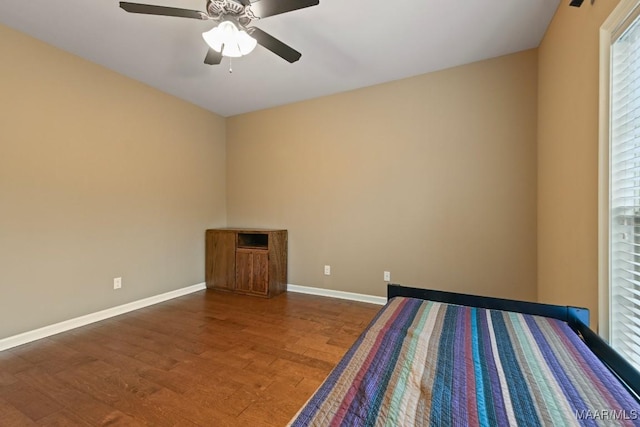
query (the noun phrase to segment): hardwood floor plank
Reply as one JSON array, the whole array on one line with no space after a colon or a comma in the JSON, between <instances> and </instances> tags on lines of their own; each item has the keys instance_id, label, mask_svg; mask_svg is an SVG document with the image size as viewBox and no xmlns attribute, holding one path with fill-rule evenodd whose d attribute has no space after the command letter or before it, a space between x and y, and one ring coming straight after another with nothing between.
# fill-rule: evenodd
<instances>
[{"instance_id":1,"label":"hardwood floor plank","mask_svg":"<svg viewBox=\"0 0 640 427\"><path fill-rule=\"evenodd\" d=\"M309 378L323 380L329 373L331 369L325 369L285 359L278 359L270 366L275 370L281 373L297 376L303 378Z\"/></svg>"},{"instance_id":2,"label":"hardwood floor plank","mask_svg":"<svg viewBox=\"0 0 640 427\"><path fill-rule=\"evenodd\" d=\"M2 371L13 374L33 367L34 365L21 357L17 355L12 352L13 348L9 350L1 351L0 354L0 371Z\"/></svg>"},{"instance_id":3,"label":"hardwood floor plank","mask_svg":"<svg viewBox=\"0 0 640 427\"><path fill-rule=\"evenodd\" d=\"M14 406L4 400L0 397L0 425L5 426L36 426L35 422L27 416L20 410Z\"/></svg>"},{"instance_id":4,"label":"hardwood floor plank","mask_svg":"<svg viewBox=\"0 0 640 427\"><path fill-rule=\"evenodd\" d=\"M275 382L270 385L265 394L261 399L255 401L245 409L239 418L241 419L262 420L270 425L279 426L284 426L299 409L304 404L307 399L302 396L296 387L285 383Z\"/></svg>"},{"instance_id":5,"label":"hardwood floor plank","mask_svg":"<svg viewBox=\"0 0 640 427\"><path fill-rule=\"evenodd\" d=\"M19 381L8 385L0 386L0 398L13 406L33 421L35 421L52 414L64 408L50 397L43 394L36 389Z\"/></svg>"},{"instance_id":6,"label":"hardwood floor plank","mask_svg":"<svg viewBox=\"0 0 640 427\"><path fill-rule=\"evenodd\" d=\"M344 355L345 352L343 347L339 350L327 352L310 348L304 352L304 356L326 362L332 366L338 365L337 364Z\"/></svg>"},{"instance_id":7,"label":"hardwood floor plank","mask_svg":"<svg viewBox=\"0 0 640 427\"><path fill-rule=\"evenodd\" d=\"M19 379L25 383L38 390L43 394L49 396L56 401L83 420L92 425L138 425L134 418L130 417L108 405L77 389L70 384L46 372L40 370L36 367L18 374Z\"/></svg>"},{"instance_id":8,"label":"hardwood floor plank","mask_svg":"<svg viewBox=\"0 0 640 427\"><path fill-rule=\"evenodd\" d=\"M0 372L0 386L14 384L17 380L18 379L14 375L7 372L1 371Z\"/></svg>"},{"instance_id":9,"label":"hardwood floor plank","mask_svg":"<svg viewBox=\"0 0 640 427\"><path fill-rule=\"evenodd\" d=\"M66 410L62 410L39 420L36 424L40 426L55 427L90 427L91 425L72 413Z\"/></svg>"},{"instance_id":10,"label":"hardwood floor plank","mask_svg":"<svg viewBox=\"0 0 640 427\"><path fill-rule=\"evenodd\" d=\"M32 347L35 343L20 347L13 351L15 355L29 362L29 366L37 366L40 370L52 373L56 373L69 367L97 360L97 359L89 355L81 353L51 338L46 338L38 342L42 344L42 347Z\"/></svg>"},{"instance_id":11,"label":"hardwood floor plank","mask_svg":"<svg viewBox=\"0 0 640 427\"><path fill-rule=\"evenodd\" d=\"M99 401L119 411L132 417L143 424L156 425L167 425L166 420L162 413L158 411L155 405L150 405L148 397L161 390L160 387L133 374L125 374L104 363L97 363L92 366L85 365L81 368L65 371L56 375L77 389ZM181 423L184 419L177 418Z\"/></svg>"},{"instance_id":12,"label":"hardwood floor plank","mask_svg":"<svg viewBox=\"0 0 640 427\"><path fill-rule=\"evenodd\" d=\"M380 306L301 294L287 293L268 299L211 291L202 291L60 334L0 353L0 426L58 425L125 426L151 425L158 426L282 426L288 422L317 388L379 310Z\"/></svg>"}]
</instances>

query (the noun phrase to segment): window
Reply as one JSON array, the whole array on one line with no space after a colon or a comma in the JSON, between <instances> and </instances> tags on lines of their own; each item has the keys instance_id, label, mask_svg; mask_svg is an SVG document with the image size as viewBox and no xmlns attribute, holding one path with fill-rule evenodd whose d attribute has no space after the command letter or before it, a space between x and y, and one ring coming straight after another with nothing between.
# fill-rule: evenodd
<instances>
[{"instance_id":1,"label":"window","mask_svg":"<svg viewBox=\"0 0 640 427\"><path fill-rule=\"evenodd\" d=\"M612 346L634 365L640 369L640 19L638 15L638 0L622 2L602 27L602 61L601 74L605 74L607 81L601 81L601 90L605 100L606 124L601 116L601 125L606 132L601 133L601 149L606 148L608 152L600 151L607 162L601 166L606 172L606 188L601 181L601 188L607 196L600 199L607 202L606 212L602 212L606 218L606 236L601 235L606 241L606 261L601 267L606 266L607 276L600 279L605 281L600 293L606 292L608 319L601 319L601 328L608 324L608 337Z\"/></svg>"}]
</instances>

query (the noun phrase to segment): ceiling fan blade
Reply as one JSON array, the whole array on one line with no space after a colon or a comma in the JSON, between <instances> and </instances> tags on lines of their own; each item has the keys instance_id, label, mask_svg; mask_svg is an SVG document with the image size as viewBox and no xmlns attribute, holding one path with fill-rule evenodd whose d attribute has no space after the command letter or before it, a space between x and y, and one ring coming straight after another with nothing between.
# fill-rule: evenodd
<instances>
[{"instance_id":1,"label":"ceiling fan blade","mask_svg":"<svg viewBox=\"0 0 640 427\"><path fill-rule=\"evenodd\" d=\"M251 10L256 17L263 18L287 12L309 7L314 6L319 4L319 0L259 0L251 4Z\"/></svg>"},{"instance_id":2,"label":"ceiling fan blade","mask_svg":"<svg viewBox=\"0 0 640 427\"><path fill-rule=\"evenodd\" d=\"M180 17L204 20L210 19L206 13L200 11L153 5L141 4L136 3L120 2L120 7L126 11L132 13Z\"/></svg>"},{"instance_id":3,"label":"ceiling fan blade","mask_svg":"<svg viewBox=\"0 0 640 427\"><path fill-rule=\"evenodd\" d=\"M250 36L256 39L257 43L291 63L295 62L300 59L301 53L295 50L269 34L256 27L251 27L246 29Z\"/></svg>"},{"instance_id":4,"label":"ceiling fan blade","mask_svg":"<svg viewBox=\"0 0 640 427\"><path fill-rule=\"evenodd\" d=\"M204 63L210 65L215 65L220 64L220 63L222 59L222 53L218 52L211 48L209 48L205 58Z\"/></svg>"}]
</instances>

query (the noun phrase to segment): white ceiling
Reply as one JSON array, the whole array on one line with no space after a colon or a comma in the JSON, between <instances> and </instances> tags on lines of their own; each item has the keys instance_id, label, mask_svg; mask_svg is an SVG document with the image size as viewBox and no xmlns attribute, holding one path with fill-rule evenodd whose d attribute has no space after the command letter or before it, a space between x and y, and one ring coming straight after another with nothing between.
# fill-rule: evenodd
<instances>
[{"instance_id":1,"label":"white ceiling","mask_svg":"<svg viewBox=\"0 0 640 427\"><path fill-rule=\"evenodd\" d=\"M0 0L0 22L55 46L224 116L229 116L399 79L515 52L538 46L559 4L558 0L323 0L316 6L266 18L252 23L301 52L303 57L293 65L259 46L248 56L233 60L233 73L229 74L229 63L226 57L218 67L203 64L207 47L200 34L213 27L213 22L173 17L131 14L120 9L118 0ZM129 0L135 2L205 11L206 0Z\"/></svg>"}]
</instances>

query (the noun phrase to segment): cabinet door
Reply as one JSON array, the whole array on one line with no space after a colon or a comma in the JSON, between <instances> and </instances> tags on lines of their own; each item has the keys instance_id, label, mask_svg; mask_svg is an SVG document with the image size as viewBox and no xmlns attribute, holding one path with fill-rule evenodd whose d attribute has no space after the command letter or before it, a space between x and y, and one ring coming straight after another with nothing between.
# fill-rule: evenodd
<instances>
[{"instance_id":1,"label":"cabinet door","mask_svg":"<svg viewBox=\"0 0 640 427\"><path fill-rule=\"evenodd\" d=\"M269 255L267 251L253 251L253 269L252 292L262 295L267 295L269 288Z\"/></svg>"},{"instance_id":2,"label":"cabinet door","mask_svg":"<svg viewBox=\"0 0 640 427\"><path fill-rule=\"evenodd\" d=\"M238 248L236 252L236 291L240 292L257 294L262 295L267 295L269 288L269 275L268 270L269 266L268 262L269 258L268 251L262 250L243 249Z\"/></svg>"},{"instance_id":3,"label":"cabinet door","mask_svg":"<svg viewBox=\"0 0 640 427\"><path fill-rule=\"evenodd\" d=\"M236 290L242 292L250 292L252 288L253 274L253 254L251 250L238 249L236 252Z\"/></svg>"}]
</instances>

